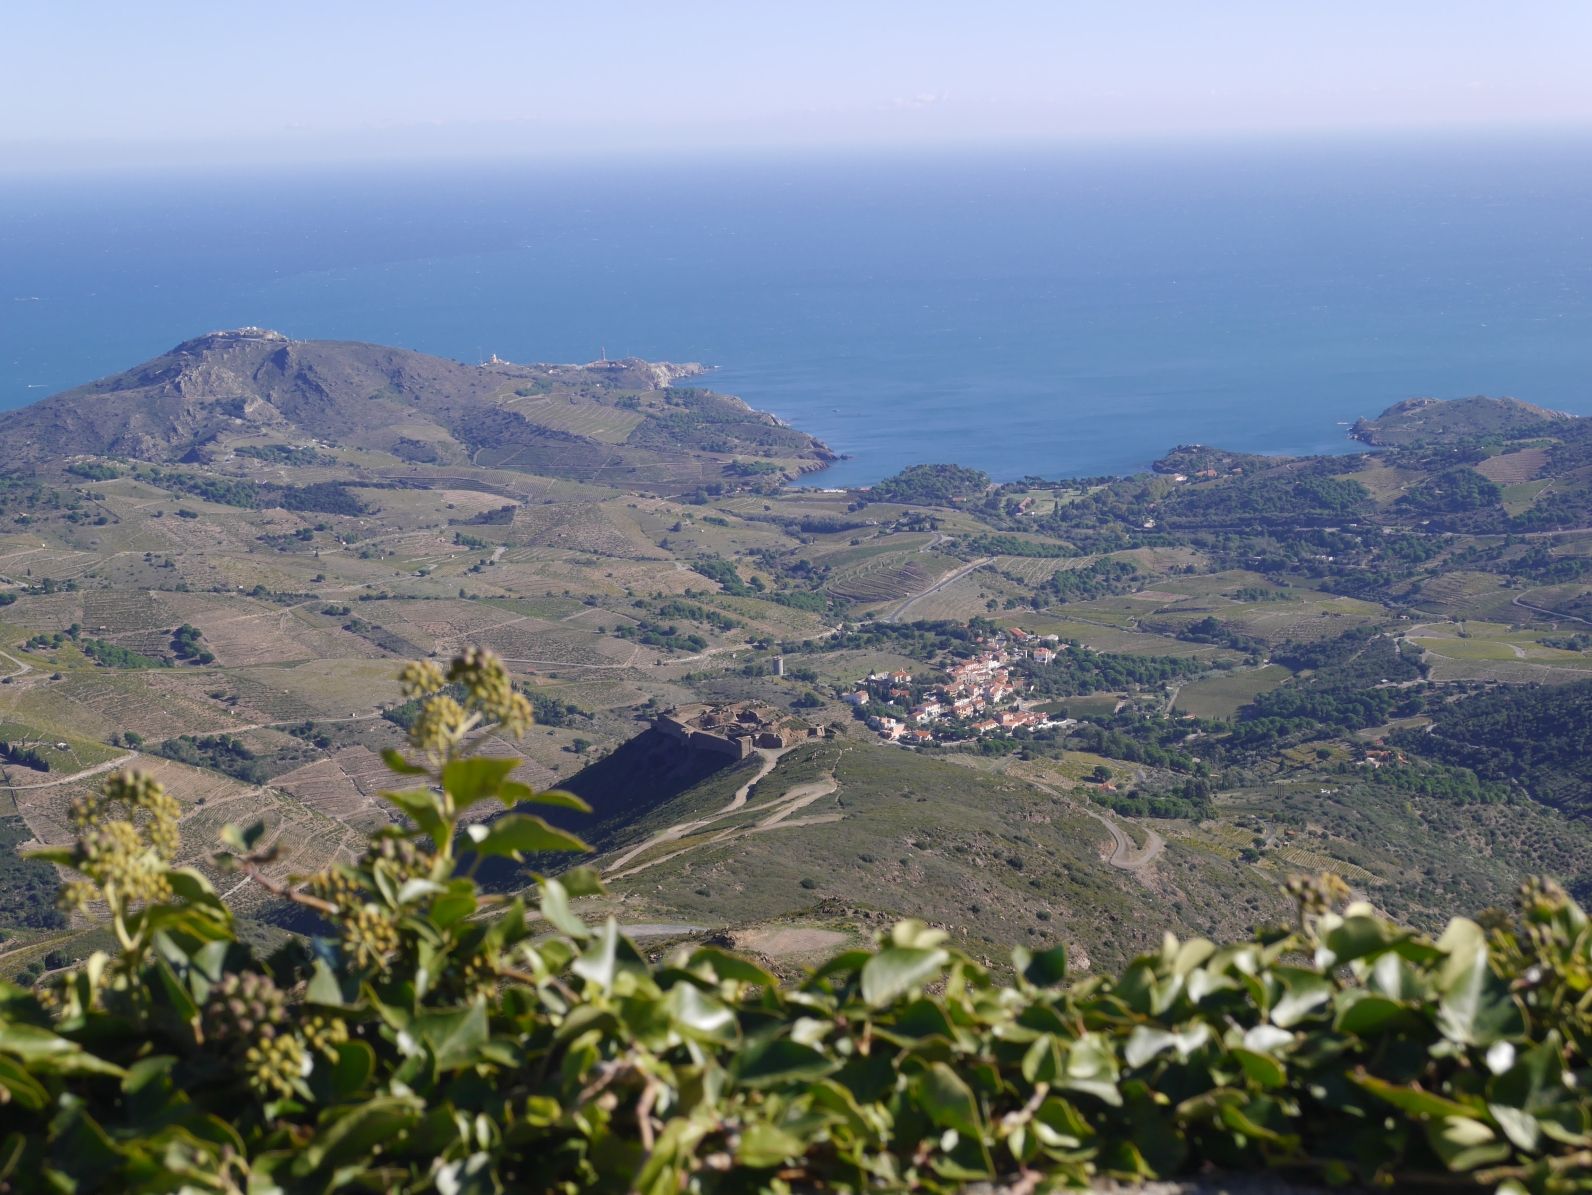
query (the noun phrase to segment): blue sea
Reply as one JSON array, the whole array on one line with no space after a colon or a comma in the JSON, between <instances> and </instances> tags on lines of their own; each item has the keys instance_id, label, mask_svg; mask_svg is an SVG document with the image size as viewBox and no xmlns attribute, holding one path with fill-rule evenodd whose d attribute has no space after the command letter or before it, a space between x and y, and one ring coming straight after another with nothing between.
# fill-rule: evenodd
<instances>
[{"instance_id":1,"label":"blue sea","mask_svg":"<svg viewBox=\"0 0 1592 1195\"><path fill-rule=\"evenodd\" d=\"M1592 138L1454 138L1171 144L924 153L820 154L211 173L82 175L0 181L0 408L16 406L141 361L206 330L254 324L303 338L368 339L468 360L579 361L629 355L716 365L706 385L741 396L849 454L820 484L868 483L911 463L953 461L985 469L1000 479L1132 471L1181 441L1287 454L1348 449L1344 424L1408 396L1508 395L1588 415L1592 404Z\"/></svg>"}]
</instances>

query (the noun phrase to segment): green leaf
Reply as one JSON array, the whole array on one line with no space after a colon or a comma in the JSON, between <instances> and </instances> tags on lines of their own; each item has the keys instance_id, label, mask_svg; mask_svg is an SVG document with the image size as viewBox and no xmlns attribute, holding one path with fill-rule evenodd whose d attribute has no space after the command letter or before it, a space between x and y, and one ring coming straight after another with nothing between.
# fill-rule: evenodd
<instances>
[{"instance_id":1,"label":"green leaf","mask_svg":"<svg viewBox=\"0 0 1592 1195\"><path fill-rule=\"evenodd\" d=\"M1507 1138L1521 1150L1529 1152L1537 1150L1542 1134L1541 1126L1535 1117L1523 1109L1491 1102L1488 1106L1488 1112Z\"/></svg>"},{"instance_id":2,"label":"green leaf","mask_svg":"<svg viewBox=\"0 0 1592 1195\"><path fill-rule=\"evenodd\" d=\"M1271 1011L1272 1024L1285 1028L1291 1028L1331 999L1333 988L1331 982L1315 972L1289 967L1276 967L1273 972L1284 984L1284 993L1278 998Z\"/></svg>"},{"instance_id":3,"label":"green leaf","mask_svg":"<svg viewBox=\"0 0 1592 1195\"><path fill-rule=\"evenodd\" d=\"M414 1018L409 1029L412 1036L424 1043L432 1051L440 1071L447 1071L470 1065L475 1061L480 1048L489 1038L489 1027L485 1004L477 1002L462 1008L425 1012Z\"/></svg>"},{"instance_id":4,"label":"green leaf","mask_svg":"<svg viewBox=\"0 0 1592 1195\"><path fill-rule=\"evenodd\" d=\"M447 824L441 815L439 797L428 789L412 789L397 791L382 791L379 796L397 807L436 842L440 844L446 838Z\"/></svg>"},{"instance_id":5,"label":"green leaf","mask_svg":"<svg viewBox=\"0 0 1592 1195\"><path fill-rule=\"evenodd\" d=\"M565 886L558 879L544 878L541 882L540 910L543 917L553 928L576 940L585 940L591 936L592 931L582 920L571 911Z\"/></svg>"},{"instance_id":6,"label":"green leaf","mask_svg":"<svg viewBox=\"0 0 1592 1195\"><path fill-rule=\"evenodd\" d=\"M452 796L455 808L462 812L482 800L497 798L505 780L523 761L516 757L477 757L452 760L445 764L440 777L443 788Z\"/></svg>"},{"instance_id":7,"label":"green leaf","mask_svg":"<svg viewBox=\"0 0 1592 1195\"><path fill-rule=\"evenodd\" d=\"M1249 1079L1261 1087L1270 1088L1280 1088L1286 1084L1287 1075L1284 1066L1270 1055L1238 1047L1231 1051L1232 1055Z\"/></svg>"},{"instance_id":8,"label":"green leaf","mask_svg":"<svg viewBox=\"0 0 1592 1195\"><path fill-rule=\"evenodd\" d=\"M501 785L500 798L506 806L522 803L541 804L586 813L592 812L589 804L575 794L561 790L537 790L525 784L509 781Z\"/></svg>"},{"instance_id":9,"label":"green leaf","mask_svg":"<svg viewBox=\"0 0 1592 1195\"><path fill-rule=\"evenodd\" d=\"M49 1094L45 1087L15 1059L0 1054L0 1089L7 1093L7 1098L0 1098L0 1106L8 1103L25 1111L41 1111L49 1102Z\"/></svg>"},{"instance_id":10,"label":"green leaf","mask_svg":"<svg viewBox=\"0 0 1592 1195\"><path fill-rule=\"evenodd\" d=\"M389 747L382 751L381 756L387 767L396 774L406 776L422 775L426 773L426 769L407 760L398 750Z\"/></svg>"},{"instance_id":11,"label":"green leaf","mask_svg":"<svg viewBox=\"0 0 1592 1195\"><path fill-rule=\"evenodd\" d=\"M1414 1014L1403 1002L1374 993L1359 990L1344 993L1334 1024L1337 1031L1365 1037L1381 1034L1391 1028L1411 1020Z\"/></svg>"},{"instance_id":12,"label":"green leaf","mask_svg":"<svg viewBox=\"0 0 1592 1195\"><path fill-rule=\"evenodd\" d=\"M618 969L618 955L619 933L616 921L611 915L584 952L570 966L574 973L605 990L611 988Z\"/></svg>"},{"instance_id":13,"label":"green leaf","mask_svg":"<svg viewBox=\"0 0 1592 1195\"><path fill-rule=\"evenodd\" d=\"M63 1074L86 1073L123 1076L123 1069L84 1050L81 1046L46 1029L26 1024L0 1021L0 1053L10 1054L21 1060L32 1072Z\"/></svg>"},{"instance_id":14,"label":"green leaf","mask_svg":"<svg viewBox=\"0 0 1592 1195\"><path fill-rule=\"evenodd\" d=\"M1011 951L1014 969L1027 982L1037 987L1046 988L1058 986L1064 983L1067 977L1067 951L1063 944L1043 951L1031 952L1020 946Z\"/></svg>"},{"instance_id":15,"label":"green leaf","mask_svg":"<svg viewBox=\"0 0 1592 1195\"><path fill-rule=\"evenodd\" d=\"M466 829L474 851L483 856L509 856L517 859L527 852L555 851L590 852L592 848L577 837L552 827L539 817L527 814L509 813L487 825L473 824Z\"/></svg>"},{"instance_id":16,"label":"green leaf","mask_svg":"<svg viewBox=\"0 0 1592 1195\"><path fill-rule=\"evenodd\" d=\"M422 877L414 877L405 881L398 889L396 896L396 903L401 906L410 904L426 896L445 892L444 886L428 878Z\"/></svg>"},{"instance_id":17,"label":"green leaf","mask_svg":"<svg viewBox=\"0 0 1592 1195\"><path fill-rule=\"evenodd\" d=\"M561 871L558 877L570 897L575 898L605 894L607 890L603 882L599 871L593 866L584 864Z\"/></svg>"},{"instance_id":18,"label":"green leaf","mask_svg":"<svg viewBox=\"0 0 1592 1195\"><path fill-rule=\"evenodd\" d=\"M223 826L218 835L220 842L239 854L251 854L258 843L264 836L267 828L264 820L257 820L244 829L230 823Z\"/></svg>"},{"instance_id":19,"label":"green leaf","mask_svg":"<svg viewBox=\"0 0 1592 1195\"><path fill-rule=\"evenodd\" d=\"M861 986L863 999L871 1006L877 1008L889 1004L913 988L931 981L939 975L949 960L949 954L940 948L889 947L870 958L862 969Z\"/></svg>"},{"instance_id":20,"label":"green leaf","mask_svg":"<svg viewBox=\"0 0 1592 1195\"><path fill-rule=\"evenodd\" d=\"M800 1139L785 1130L764 1122L751 1124L742 1134L736 1150L736 1159L748 1168L763 1169L777 1165L806 1151L805 1146Z\"/></svg>"},{"instance_id":21,"label":"green leaf","mask_svg":"<svg viewBox=\"0 0 1592 1195\"><path fill-rule=\"evenodd\" d=\"M418 1119L419 1110L410 1099L399 1097L378 1097L337 1111L323 1126L318 1138L298 1154L292 1165L292 1172L302 1179L316 1173L327 1175L339 1168L368 1159L376 1148L395 1140Z\"/></svg>"},{"instance_id":22,"label":"green leaf","mask_svg":"<svg viewBox=\"0 0 1592 1195\"><path fill-rule=\"evenodd\" d=\"M913 1080L911 1089L914 1100L936 1126L953 1129L967 1137L978 1138L983 1133L978 1103L970 1088L945 1063L935 1062Z\"/></svg>"},{"instance_id":23,"label":"green leaf","mask_svg":"<svg viewBox=\"0 0 1592 1195\"><path fill-rule=\"evenodd\" d=\"M1463 954L1456 952L1445 966L1442 978L1443 993L1439 1003L1437 1022L1439 1030L1451 1041L1468 1045L1487 1045L1502 1038L1519 1036L1525 1029L1524 1018L1517 1003L1504 983L1493 974L1485 945L1484 941L1465 945Z\"/></svg>"},{"instance_id":24,"label":"green leaf","mask_svg":"<svg viewBox=\"0 0 1592 1195\"><path fill-rule=\"evenodd\" d=\"M730 1041L737 1037L734 1013L722 1002L715 997L701 991L690 982L678 983L670 989L664 1001L664 1007L674 1024L685 1036L702 1040Z\"/></svg>"},{"instance_id":25,"label":"green leaf","mask_svg":"<svg viewBox=\"0 0 1592 1195\"><path fill-rule=\"evenodd\" d=\"M374 1071L376 1060L374 1051L370 1045L362 1041L349 1041L336 1046L336 1061L317 1060L317 1068L325 1066L328 1072L328 1083L336 1101L348 1100L361 1091Z\"/></svg>"},{"instance_id":26,"label":"green leaf","mask_svg":"<svg viewBox=\"0 0 1592 1195\"><path fill-rule=\"evenodd\" d=\"M183 1022L196 1022L198 1015L198 1007L187 989L178 979L166 959L157 957L151 969L162 1000Z\"/></svg>"},{"instance_id":27,"label":"green leaf","mask_svg":"<svg viewBox=\"0 0 1592 1195\"><path fill-rule=\"evenodd\" d=\"M357 979L345 969L340 968L334 971L325 958L317 957L313 965L311 978L307 986L305 998L309 1003L331 1007L349 1007L358 1003L359 993Z\"/></svg>"},{"instance_id":28,"label":"green leaf","mask_svg":"<svg viewBox=\"0 0 1592 1195\"><path fill-rule=\"evenodd\" d=\"M1357 1086L1400 1109L1418 1117L1437 1119L1474 1117L1478 1110L1415 1086L1398 1085L1364 1073L1349 1076Z\"/></svg>"},{"instance_id":29,"label":"green leaf","mask_svg":"<svg viewBox=\"0 0 1592 1195\"><path fill-rule=\"evenodd\" d=\"M709 966L720 980L729 980L760 985L772 991L778 988L777 978L754 962L711 946L705 946L697 949L690 955L686 965L688 970L695 970L703 965Z\"/></svg>"},{"instance_id":30,"label":"green leaf","mask_svg":"<svg viewBox=\"0 0 1592 1195\"><path fill-rule=\"evenodd\" d=\"M1392 928L1375 916L1357 914L1346 918L1325 933L1322 950L1318 951L1317 964L1325 971L1379 951L1391 941Z\"/></svg>"},{"instance_id":31,"label":"green leaf","mask_svg":"<svg viewBox=\"0 0 1592 1195\"><path fill-rule=\"evenodd\" d=\"M75 867L76 859L76 853L74 848L62 847L46 847L19 852L21 856L25 860L35 861L67 867Z\"/></svg>"},{"instance_id":32,"label":"green leaf","mask_svg":"<svg viewBox=\"0 0 1592 1195\"><path fill-rule=\"evenodd\" d=\"M475 913L478 907L477 890L474 883L464 877L449 882L433 900L429 911L432 922L440 929L445 929L461 921Z\"/></svg>"},{"instance_id":33,"label":"green leaf","mask_svg":"<svg viewBox=\"0 0 1592 1195\"><path fill-rule=\"evenodd\" d=\"M1131 1067L1141 1067L1163 1051L1174 1050L1182 1060L1208 1041L1211 1031L1208 1024L1200 1022L1183 1032L1173 1032L1144 1025L1136 1026L1130 1035L1123 1049L1123 1059Z\"/></svg>"},{"instance_id":34,"label":"green leaf","mask_svg":"<svg viewBox=\"0 0 1592 1195\"><path fill-rule=\"evenodd\" d=\"M1432 1122L1427 1127L1427 1138L1433 1149L1451 1171L1468 1171L1506 1159L1510 1153L1509 1143L1497 1139L1491 1128L1480 1121L1461 1117L1454 1117Z\"/></svg>"},{"instance_id":35,"label":"green leaf","mask_svg":"<svg viewBox=\"0 0 1592 1195\"><path fill-rule=\"evenodd\" d=\"M787 1083L798 1084L809 1083L828 1076L841 1067L840 1061L817 1049L781 1037L753 1045L736 1056L735 1069L736 1079L743 1087L764 1088Z\"/></svg>"}]
</instances>

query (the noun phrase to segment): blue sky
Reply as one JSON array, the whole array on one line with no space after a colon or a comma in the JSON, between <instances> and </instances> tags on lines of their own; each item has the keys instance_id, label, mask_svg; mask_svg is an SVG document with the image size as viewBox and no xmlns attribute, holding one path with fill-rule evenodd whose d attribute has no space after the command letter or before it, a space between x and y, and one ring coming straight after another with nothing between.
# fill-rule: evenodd
<instances>
[{"instance_id":1,"label":"blue sky","mask_svg":"<svg viewBox=\"0 0 1592 1195\"><path fill-rule=\"evenodd\" d=\"M274 161L523 153L961 144L1160 136L1280 134L1443 128L1592 127L1592 92L1583 58L1592 41L1592 5L1582 0L1101 0L894 2L642 0L453 0L294 0L249 6L170 0L23 0L0 15L0 168L138 159Z\"/></svg>"}]
</instances>

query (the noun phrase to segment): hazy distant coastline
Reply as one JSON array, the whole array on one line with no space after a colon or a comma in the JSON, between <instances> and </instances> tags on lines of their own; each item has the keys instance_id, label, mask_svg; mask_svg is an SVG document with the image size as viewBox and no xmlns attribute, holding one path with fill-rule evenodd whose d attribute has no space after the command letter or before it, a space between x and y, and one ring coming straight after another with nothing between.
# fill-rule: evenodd
<instances>
[{"instance_id":1,"label":"hazy distant coastline","mask_svg":"<svg viewBox=\"0 0 1592 1195\"><path fill-rule=\"evenodd\" d=\"M269 325L296 335L396 344L461 360L591 360L600 355L717 362L711 383L850 455L822 475L834 484L862 484L921 460L957 460L1004 478L1124 472L1143 467L1169 444L1197 440L1253 451L1312 453L1353 449L1340 426L1414 395L1510 394L1547 407L1592 414L1592 265L1580 239L1592 171L1577 142L1544 140L1513 147L1408 144L1390 172L1388 142L1307 149L1249 148L829 159L652 167L642 191L620 165L545 172L468 166L423 182L403 173L303 174L263 190L247 177L131 183L111 195L16 185L0 196L0 294L15 298L0 329L0 408L20 405L157 354L198 327Z\"/></svg>"}]
</instances>

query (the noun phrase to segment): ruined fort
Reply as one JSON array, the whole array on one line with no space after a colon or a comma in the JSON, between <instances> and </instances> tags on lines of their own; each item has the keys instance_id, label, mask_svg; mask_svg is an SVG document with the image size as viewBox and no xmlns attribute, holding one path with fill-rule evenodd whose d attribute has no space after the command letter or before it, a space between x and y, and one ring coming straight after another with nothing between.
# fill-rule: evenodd
<instances>
[{"instance_id":1,"label":"ruined fort","mask_svg":"<svg viewBox=\"0 0 1592 1195\"><path fill-rule=\"evenodd\" d=\"M665 710L654 719L653 728L690 749L707 751L739 759L747 758L757 748L778 749L828 737L828 728L812 725L761 703L741 703L733 705L691 705Z\"/></svg>"}]
</instances>

